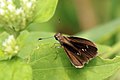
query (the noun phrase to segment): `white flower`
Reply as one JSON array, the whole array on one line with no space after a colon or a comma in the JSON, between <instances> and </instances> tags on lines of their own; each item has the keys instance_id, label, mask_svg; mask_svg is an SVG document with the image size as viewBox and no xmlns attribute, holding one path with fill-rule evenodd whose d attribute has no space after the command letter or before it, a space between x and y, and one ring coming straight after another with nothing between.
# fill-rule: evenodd
<instances>
[{"instance_id":1,"label":"white flower","mask_svg":"<svg viewBox=\"0 0 120 80\"><path fill-rule=\"evenodd\" d=\"M28 8L31 8L32 6L32 2L29 2L26 4Z\"/></svg>"},{"instance_id":2,"label":"white flower","mask_svg":"<svg viewBox=\"0 0 120 80\"><path fill-rule=\"evenodd\" d=\"M9 4L8 7L8 8L12 13L15 9L15 5L14 7L12 4Z\"/></svg>"},{"instance_id":3,"label":"white flower","mask_svg":"<svg viewBox=\"0 0 120 80\"><path fill-rule=\"evenodd\" d=\"M36 0L21 0L19 1L20 3L19 7L16 6L16 3L15 5L13 1L15 0L0 0L0 19L1 17L0 23L5 27L10 28L14 27L15 32L16 31L20 31L27 27L28 23L30 23L33 19L35 7L36 6L35 4Z\"/></svg>"},{"instance_id":4,"label":"white flower","mask_svg":"<svg viewBox=\"0 0 120 80\"><path fill-rule=\"evenodd\" d=\"M2 9L5 5L5 3L4 2L0 2L0 6Z\"/></svg>"},{"instance_id":5,"label":"white flower","mask_svg":"<svg viewBox=\"0 0 120 80\"><path fill-rule=\"evenodd\" d=\"M12 0L8 0L6 1L12 3Z\"/></svg>"},{"instance_id":6,"label":"white flower","mask_svg":"<svg viewBox=\"0 0 120 80\"><path fill-rule=\"evenodd\" d=\"M4 54L9 56L11 59L11 57L16 55L18 53L19 49L19 48L13 35L11 35L8 37L9 38L5 40L2 45L3 47Z\"/></svg>"},{"instance_id":7,"label":"white flower","mask_svg":"<svg viewBox=\"0 0 120 80\"><path fill-rule=\"evenodd\" d=\"M4 15L4 13L5 13L3 9L0 9L0 15Z\"/></svg>"},{"instance_id":8,"label":"white flower","mask_svg":"<svg viewBox=\"0 0 120 80\"><path fill-rule=\"evenodd\" d=\"M16 14L18 15L23 12L22 8L20 8L16 10Z\"/></svg>"}]
</instances>

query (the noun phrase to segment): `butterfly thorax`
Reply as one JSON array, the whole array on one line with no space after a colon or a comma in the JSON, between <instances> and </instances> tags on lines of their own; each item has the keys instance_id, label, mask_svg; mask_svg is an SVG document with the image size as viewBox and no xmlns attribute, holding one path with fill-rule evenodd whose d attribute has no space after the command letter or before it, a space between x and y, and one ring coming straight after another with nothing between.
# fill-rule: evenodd
<instances>
[{"instance_id":1,"label":"butterfly thorax","mask_svg":"<svg viewBox=\"0 0 120 80\"><path fill-rule=\"evenodd\" d=\"M54 36L56 40L58 40L61 44L66 43L66 44L70 44L67 38L67 37L61 35L63 34L60 33L56 33Z\"/></svg>"},{"instance_id":2,"label":"butterfly thorax","mask_svg":"<svg viewBox=\"0 0 120 80\"><path fill-rule=\"evenodd\" d=\"M60 33L57 33L54 35L55 39L59 41L61 45L66 44L72 46L74 49L79 50L76 48L70 43L68 38L64 36Z\"/></svg>"}]
</instances>

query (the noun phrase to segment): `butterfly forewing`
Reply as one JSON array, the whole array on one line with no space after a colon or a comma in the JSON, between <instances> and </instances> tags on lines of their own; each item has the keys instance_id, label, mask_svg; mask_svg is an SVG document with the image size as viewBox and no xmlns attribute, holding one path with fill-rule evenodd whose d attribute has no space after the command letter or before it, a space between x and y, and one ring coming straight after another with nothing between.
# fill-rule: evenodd
<instances>
[{"instance_id":1,"label":"butterfly forewing","mask_svg":"<svg viewBox=\"0 0 120 80\"><path fill-rule=\"evenodd\" d=\"M75 37L68 37L68 41L73 45L80 50L85 53L89 53L86 55L90 55L91 57L91 58L95 56L97 53L97 49L94 43L89 40L81 38Z\"/></svg>"},{"instance_id":2,"label":"butterfly forewing","mask_svg":"<svg viewBox=\"0 0 120 80\"><path fill-rule=\"evenodd\" d=\"M68 37L69 42L73 42L78 43L89 45L95 47L96 47L94 43L89 40L81 38L75 37Z\"/></svg>"}]
</instances>

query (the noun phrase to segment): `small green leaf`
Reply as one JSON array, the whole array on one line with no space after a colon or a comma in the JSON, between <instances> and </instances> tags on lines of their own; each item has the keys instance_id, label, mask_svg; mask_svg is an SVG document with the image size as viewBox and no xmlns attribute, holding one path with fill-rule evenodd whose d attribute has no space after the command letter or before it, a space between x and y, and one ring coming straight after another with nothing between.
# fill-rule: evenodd
<instances>
[{"instance_id":1,"label":"small green leaf","mask_svg":"<svg viewBox=\"0 0 120 80\"><path fill-rule=\"evenodd\" d=\"M12 58L14 59L4 61L0 61L0 72L1 70L0 75L0 80L32 80L32 71L31 67L20 59L18 58Z\"/></svg>"},{"instance_id":2,"label":"small green leaf","mask_svg":"<svg viewBox=\"0 0 120 80\"><path fill-rule=\"evenodd\" d=\"M108 54L110 51L111 53L112 47L106 45L102 45L98 44L97 45L99 56L104 57L104 55Z\"/></svg>"},{"instance_id":3,"label":"small green leaf","mask_svg":"<svg viewBox=\"0 0 120 80\"><path fill-rule=\"evenodd\" d=\"M37 4L36 8L35 12L36 10L35 14L36 12L35 16L35 20L33 21L38 22L39 22L39 23L48 21L53 15L55 11L57 4L58 0L37 0Z\"/></svg>"}]
</instances>

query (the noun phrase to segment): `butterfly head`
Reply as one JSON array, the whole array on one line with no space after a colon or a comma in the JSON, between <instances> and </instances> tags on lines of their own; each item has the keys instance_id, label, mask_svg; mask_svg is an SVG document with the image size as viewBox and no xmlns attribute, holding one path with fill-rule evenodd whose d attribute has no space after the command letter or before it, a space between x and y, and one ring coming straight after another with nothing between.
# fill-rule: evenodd
<instances>
[{"instance_id":1,"label":"butterfly head","mask_svg":"<svg viewBox=\"0 0 120 80\"><path fill-rule=\"evenodd\" d=\"M63 38L62 34L60 33L56 33L54 36L56 40L60 41L61 42Z\"/></svg>"}]
</instances>

